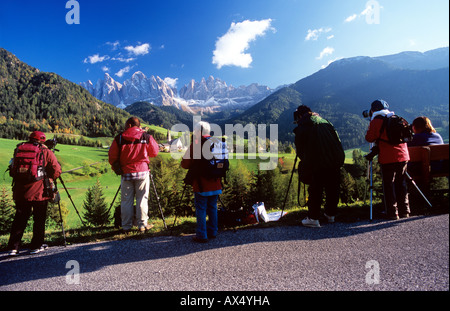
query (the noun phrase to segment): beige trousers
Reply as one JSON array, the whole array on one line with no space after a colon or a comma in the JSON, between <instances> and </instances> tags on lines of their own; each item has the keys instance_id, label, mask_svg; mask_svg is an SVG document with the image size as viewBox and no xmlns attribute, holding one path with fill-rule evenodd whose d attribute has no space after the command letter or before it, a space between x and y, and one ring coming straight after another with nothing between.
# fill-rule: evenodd
<instances>
[{"instance_id":1,"label":"beige trousers","mask_svg":"<svg viewBox=\"0 0 450 311\"><path fill-rule=\"evenodd\" d=\"M122 180L121 185L121 208L122 230L130 230L134 224L140 228L147 226L148 216L149 182L149 175L145 179L128 181ZM134 200L136 197L136 210L134 210Z\"/></svg>"}]
</instances>

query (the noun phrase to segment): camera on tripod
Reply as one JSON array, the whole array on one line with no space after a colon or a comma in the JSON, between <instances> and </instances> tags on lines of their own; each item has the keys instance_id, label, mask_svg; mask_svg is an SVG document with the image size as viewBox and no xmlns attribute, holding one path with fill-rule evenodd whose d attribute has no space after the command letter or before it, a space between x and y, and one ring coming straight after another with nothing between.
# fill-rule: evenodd
<instances>
[{"instance_id":1,"label":"camera on tripod","mask_svg":"<svg viewBox=\"0 0 450 311\"><path fill-rule=\"evenodd\" d=\"M370 110L364 110L362 113L363 117L366 118L371 118L372 116L372 114Z\"/></svg>"},{"instance_id":2,"label":"camera on tripod","mask_svg":"<svg viewBox=\"0 0 450 311\"><path fill-rule=\"evenodd\" d=\"M55 138L51 139L49 139L43 143L50 149L50 150L59 152L59 150L55 148L57 144L57 139Z\"/></svg>"},{"instance_id":3,"label":"camera on tripod","mask_svg":"<svg viewBox=\"0 0 450 311\"><path fill-rule=\"evenodd\" d=\"M371 152L368 154L364 156L369 162L372 162L374 157L378 155L380 151L379 147L376 145L371 148Z\"/></svg>"}]
</instances>

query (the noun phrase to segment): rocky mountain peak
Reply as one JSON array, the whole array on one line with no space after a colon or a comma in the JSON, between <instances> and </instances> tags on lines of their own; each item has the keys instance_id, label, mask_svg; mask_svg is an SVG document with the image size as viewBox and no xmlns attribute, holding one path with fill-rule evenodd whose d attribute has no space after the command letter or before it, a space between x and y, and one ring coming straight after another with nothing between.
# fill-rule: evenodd
<instances>
[{"instance_id":1,"label":"rocky mountain peak","mask_svg":"<svg viewBox=\"0 0 450 311\"><path fill-rule=\"evenodd\" d=\"M266 86L260 86L255 83L248 86L243 86L236 88L219 79L210 75L207 79L203 78L198 83L193 79L190 81L179 90L167 84L163 79L158 76L153 76L148 77L140 71L136 71L130 79L126 80L121 84L113 79L107 72L103 79L99 79L95 87L91 81L79 83L97 98L121 108L125 108L135 102L142 101L150 102L156 105L174 106L185 111L193 112L197 113L202 112L214 113L229 108L240 108L245 109L271 94L273 90Z\"/></svg>"}]
</instances>

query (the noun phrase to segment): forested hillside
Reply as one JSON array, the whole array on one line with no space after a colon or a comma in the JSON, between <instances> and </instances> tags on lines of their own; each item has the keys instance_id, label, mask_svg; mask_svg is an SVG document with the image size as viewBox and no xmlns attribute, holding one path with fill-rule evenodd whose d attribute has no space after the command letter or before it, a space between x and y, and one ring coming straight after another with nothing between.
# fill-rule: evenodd
<instances>
[{"instance_id":1,"label":"forested hillside","mask_svg":"<svg viewBox=\"0 0 450 311\"><path fill-rule=\"evenodd\" d=\"M192 129L192 114L189 113L172 106L157 106L147 102L137 102L124 109L128 112L133 115L138 116L144 121L149 124L157 125L167 129L178 123L185 124Z\"/></svg>"},{"instance_id":2,"label":"forested hillside","mask_svg":"<svg viewBox=\"0 0 450 311\"><path fill-rule=\"evenodd\" d=\"M130 116L127 112L98 100L93 97L84 88L53 73L45 73L22 62L15 56L1 47L0 47L0 137L23 139L31 130L40 130L44 132L65 133L70 133L96 137L112 136L121 130L125 121Z\"/></svg>"}]
</instances>

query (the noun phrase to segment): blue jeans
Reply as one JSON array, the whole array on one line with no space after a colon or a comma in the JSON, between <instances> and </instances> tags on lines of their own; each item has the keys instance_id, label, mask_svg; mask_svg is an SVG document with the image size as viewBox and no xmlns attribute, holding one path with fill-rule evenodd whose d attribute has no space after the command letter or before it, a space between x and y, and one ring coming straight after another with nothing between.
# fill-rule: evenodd
<instances>
[{"instance_id":1,"label":"blue jeans","mask_svg":"<svg viewBox=\"0 0 450 311\"><path fill-rule=\"evenodd\" d=\"M217 205L218 195L208 196L203 196L195 192L195 207L196 211L197 225L196 234L197 238L206 239L209 237L216 237L218 230L218 220ZM208 214L208 222L205 220Z\"/></svg>"}]
</instances>

